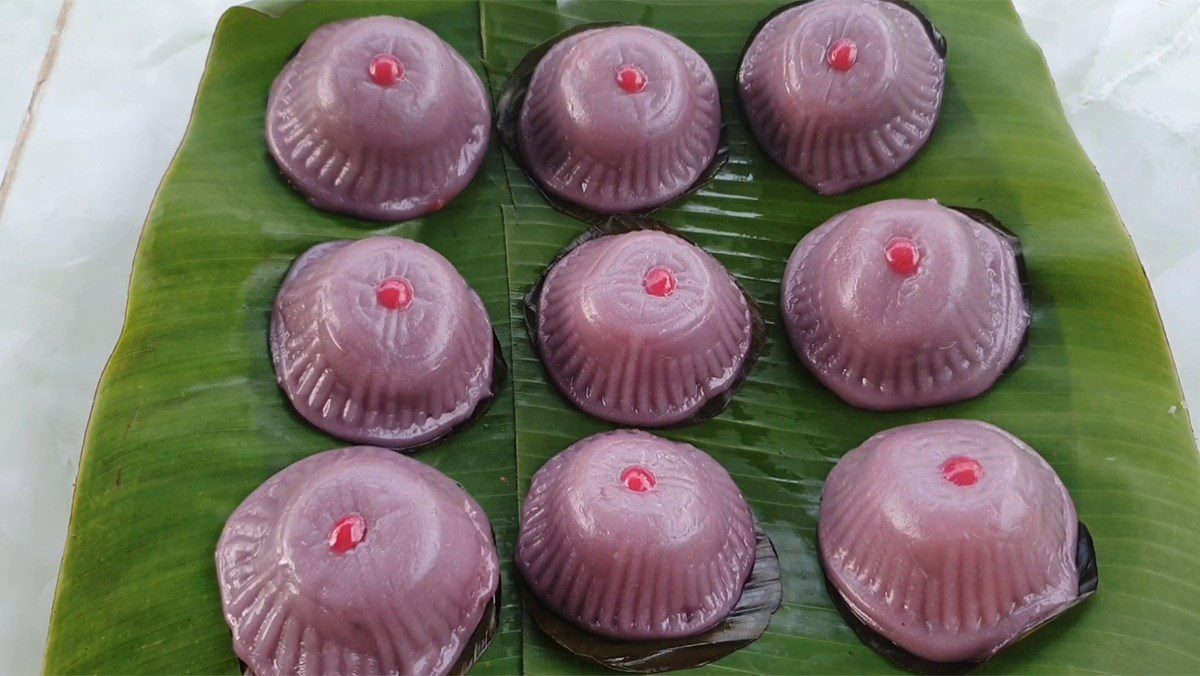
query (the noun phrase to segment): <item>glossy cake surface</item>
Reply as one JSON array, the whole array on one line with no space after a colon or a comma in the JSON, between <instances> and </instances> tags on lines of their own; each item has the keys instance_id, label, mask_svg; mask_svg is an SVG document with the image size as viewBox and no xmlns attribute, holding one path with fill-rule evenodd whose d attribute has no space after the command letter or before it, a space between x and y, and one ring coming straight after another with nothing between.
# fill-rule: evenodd
<instances>
[{"instance_id":1,"label":"glossy cake surface","mask_svg":"<svg viewBox=\"0 0 1200 676\"><path fill-rule=\"evenodd\" d=\"M403 450L436 439L469 419L492 395L495 353L492 325L481 300L449 261L430 248L413 240L379 236L357 241L333 241L311 248L296 261L277 296L271 322L270 343L277 379L298 412L310 422L338 438Z\"/></svg>"},{"instance_id":2,"label":"glossy cake surface","mask_svg":"<svg viewBox=\"0 0 1200 676\"><path fill-rule=\"evenodd\" d=\"M874 410L893 410L950 403L975 397L990 388L1019 354L1030 319L1012 239L960 212L925 200L887 200L842 212L804 237L792 253L782 281L783 314L793 347L808 369L840 397L853 405Z\"/></svg>"},{"instance_id":3,"label":"glossy cake surface","mask_svg":"<svg viewBox=\"0 0 1200 676\"><path fill-rule=\"evenodd\" d=\"M216 562L225 616L232 630L236 654L259 676L278 674L375 674L448 673L481 620L499 585L499 563L488 519L476 502L451 479L418 461L382 448L352 447L317 454L283 469L251 494L229 518L216 549Z\"/></svg>"},{"instance_id":4,"label":"glossy cake surface","mask_svg":"<svg viewBox=\"0 0 1200 676\"><path fill-rule=\"evenodd\" d=\"M491 121L489 98L478 75L450 45L419 23L396 17L374 17L328 24L316 30L275 80L268 103L266 134L269 148L284 175L317 207L376 220L403 221L441 209L468 184L482 162L489 141Z\"/></svg>"},{"instance_id":5,"label":"glossy cake surface","mask_svg":"<svg viewBox=\"0 0 1200 676\"><path fill-rule=\"evenodd\" d=\"M517 556L518 568L533 593L555 613L585 629L607 637L630 640L651 640L700 634L721 621L738 600L755 559L755 524L750 508L729 474L710 456L688 444L673 442L639 431L621 430L590 436L554 457L536 473L523 510Z\"/></svg>"},{"instance_id":6,"label":"glossy cake surface","mask_svg":"<svg viewBox=\"0 0 1200 676\"><path fill-rule=\"evenodd\" d=\"M582 31L557 43L536 66L519 119L519 145L527 168L545 190L564 199L604 214L652 209L674 200L690 187L713 160L719 144L721 113L717 86L710 68L696 52L674 37L660 31L640 26L620 26Z\"/></svg>"},{"instance_id":7,"label":"glossy cake surface","mask_svg":"<svg viewBox=\"0 0 1200 676\"><path fill-rule=\"evenodd\" d=\"M814 0L786 10L771 19L755 37L744 58L738 76L739 91L751 128L763 149L786 170L822 194L837 194L886 178L911 161L929 139L938 117L945 85L945 46L912 8L885 0Z\"/></svg>"},{"instance_id":8,"label":"glossy cake surface","mask_svg":"<svg viewBox=\"0 0 1200 676\"><path fill-rule=\"evenodd\" d=\"M894 428L876 435L849 453L833 469L824 485L819 520L819 539L824 572L855 615L868 626L911 653L936 662L981 661L1071 605L1080 593L1075 557L1078 521L1073 501L1055 471L1039 454L1008 432L975 420L943 420Z\"/></svg>"},{"instance_id":9,"label":"glossy cake surface","mask_svg":"<svg viewBox=\"0 0 1200 676\"><path fill-rule=\"evenodd\" d=\"M648 230L600 237L579 245L551 268L541 290L536 333L544 365L560 391L585 412L615 423L638 426L659 426L683 422L735 385L752 346L753 325L749 303L729 272L713 256L676 235Z\"/></svg>"}]
</instances>

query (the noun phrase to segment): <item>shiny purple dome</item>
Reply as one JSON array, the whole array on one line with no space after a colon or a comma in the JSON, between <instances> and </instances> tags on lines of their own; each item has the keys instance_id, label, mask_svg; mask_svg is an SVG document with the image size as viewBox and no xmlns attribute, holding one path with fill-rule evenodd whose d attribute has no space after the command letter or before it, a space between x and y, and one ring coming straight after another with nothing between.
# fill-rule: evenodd
<instances>
[{"instance_id":1,"label":"shiny purple dome","mask_svg":"<svg viewBox=\"0 0 1200 676\"><path fill-rule=\"evenodd\" d=\"M437 211L464 189L481 165L490 137L491 119L489 98L480 78L460 54L430 30L411 20L381 16L328 24L316 30L278 76L271 90L266 118L266 133L269 150L288 179L318 208L381 221L403 221Z\"/></svg>"},{"instance_id":2,"label":"shiny purple dome","mask_svg":"<svg viewBox=\"0 0 1200 676\"><path fill-rule=\"evenodd\" d=\"M544 189L562 198L601 213L637 211L662 206L683 194L700 176L714 158L719 142L721 115L718 90L711 69L694 50L667 33L640 26L621 26L588 30L566 38L551 48L535 69L520 115L519 144L526 166Z\"/></svg>"},{"instance_id":3,"label":"shiny purple dome","mask_svg":"<svg viewBox=\"0 0 1200 676\"><path fill-rule=\"evenodd\" d=\"M945 85L944 43L936 44L916 10L885 0L814 0L784 11L771 19L755 37L744 58L737 80L750 127L765 152L787 171L822 194L839 194L890 176L912 160L929 139L938 117Z\"/></svg>"},{"instance_id":4,"label":"shiny purple dome","mask_svg":"<svg viewBox=\"0 0 1200 676\"><path fill-rule=\"evenodd\" d=\"M824 572L855 615L868 626L915 655L936 662L982 661L1071 605L1078 599L1079 580L1075 558L1078 521L1073 501L1052 467L1034 450L1009 433L977 420L944 420L894 428L873 436L835 466L824 485L819 520L819 541Z\"/></svg>"},{"instance_id":5,"label":"shiny purple dome","mask_svg":"<svg viewBox=\"0 0 1200 676\"><path fill-rule=\"evenodd\" d=\"M895 410L957 402L977 396L991 387L1018 355L1030 320L1012 242L989 227L933 201L888 200L859 207L837 215L805 236L791 254L782 282L782 310L793 347L803 363L822 383L852 405L873 410Z\"/></svg>"},{"instance_id":6,"label":"shiny purple dome","mask_svg":"<svg viewBox=\"0 0 1200 676\"><path fill-rule=\"evenodd\" d=\"M722 621L737 602L755 559L755 524L752 512L732 478L714 459L691 445L669 441L641 431L620 430L587 437L556 456L536 473L523 509L516 564L530 590L557 615L589 631L620 640L647 640L682 637L702 633Z\"/></svg>"},{"instance_id":7,"label":"shiny purple dome","mask_svg":"<svg viewBox=\"0 0 1200 676\"><path fill-rule=\"evenodd\" d=\"M649 427L681 423L696 414L705 404L729 390L736 382L752 348L753 324L749 304L729 272L713 256L676 235L648 230L600 237L578 246L550 269L540 293L537 335L540 353L551 379L569 400L588 414L619 424Z\"/></svg>"},{"instance_id":8,"label":"shiny purple dome","mask_svg":"<svg viewBox=\"0 0 1200 676\"><path fill-rule=\"evenodd\" d=\"M494 341L491 323L481 300L449 261L424 244L403 238L377 236L357 241L333 241L313 247L300 257L289 272L276 299L271 321L270 343L277 379L297 411L311 423L340 439L405 450L436 439L471 418L478 407L492 396Z\"/></svg>"},{"instance_id":9,"label":"shiny purple dome","mask_svg":"<svg viewBox=\"0 0 1200 676\"><path fill-rule=\"evenodd\" d=\"M229 517L215 552L224 615L232 631L235 651L254 674L445 674L454 666L499 586L499 562L488 519L478 504L453 480L420 462L381 448L352 447L317 454L283 469L252 493Z\"/></svg>"}]
</instances>

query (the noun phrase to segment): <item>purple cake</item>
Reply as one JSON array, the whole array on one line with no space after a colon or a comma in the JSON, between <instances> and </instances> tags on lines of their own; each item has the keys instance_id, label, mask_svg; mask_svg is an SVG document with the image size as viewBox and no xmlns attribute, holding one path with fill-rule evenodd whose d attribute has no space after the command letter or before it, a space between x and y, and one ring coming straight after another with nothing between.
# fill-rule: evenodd
<instances>
[{"instance_id":1,"label":"purple cake","mask_svg":"<svg viewBox=\"0 0 1200 676\"><path fill-rule=\"evenodd\" d=\"M516 564L531 592L558 615L584 629L609 638L638 641L689 636L700 634L723 620L739 599L755 559L755 521L749 506L729 474L711 457L691 445L669 441L641 431L619 430L588 437L558 454L536 473L523 509Z\"/></svg>"},{"instance_id":2,"label":"purple cake","mask_svg":"<svg viewBox=\"0 0 1200 676\"><path fill-rule=\"evenodd\" d=\"M519 145L526 167L545 190L559 197L603 214L651 209L670 202L685 192L711 163L718 149L721 120L718 90L711 70L698 54L676 38L657 30L639 26L620 26L582 31L555 44L536 67L519 117Z\"/></svg>"},{"instance_id":3,"label":"purple cake","mask_svg":"<svg viewBox=\"0 0 1200 676\"><path fill-rule=\"evenodd\" d=\"M1018 355L1030 320L1012 239L956 210L945 208L933 201L888 200L859 207L835 216L805 236L792 253L782 283L783 316L795 351L813 374L846 402L870 410L895 410L957 402L979 395L991 387Z\"/></svg>"},{"instance_id":4,"label":"purple cake","mask_svg":"<svg viewBox=\"0 0 1200 676\"><path fill-rule=\"evenodd\" d=\"M315 246L300 257L289 272L276 299L271 321L270 342L277 379L298 412L311 423L340 439L405 450L436 439L472 417L478 407L492 396L494 341L491 322L480 299L449 261L431 248L412 240L379 236L356 241L334 241Z\"/></svg>"},{"instance_id":5,"label":"purple cake","mask_svg":"<svg viewBox=\"0 0 1200 676\"><path fill-rule=\"evenodd\" d=\"M489 140L491 119L489 98L479 77L458 52L431 31L412 21L394 17L375 17L328 24L316 30L278 76L271 90L266 118L266 136L270 151L286 177L318 208L381 221L404 221L438 210L465 188L482 162Z\"/></svg>"},{"instance_id":6,"label":"purple cake","mask_svg":"<svg viewBox=\"0 0 1200 676\"><path fill-rule=\"evenodd\" d=\"M914 655L937 662L982 661L1075 603L1080 595L1076 562L1077 514L1070 496L1052 467L1036 452L1011 434L985 423L968 420L943 420L895 428L873 436L838 462L824 485L819 520L819 541L824 572L856 617L869 627Z\"/></svg>"},{"instance_id":7,"label":"purple cake","mask_svg":"<svg viewBox=\"0 0 1200 676\"><path fill-rule=\"evenodd\" d=\"M945 44L914 8L885 0L814 0L786 10L771 19L755 37L744 58L738 76L739 90L751 129L766 153L787 171L822 194L839 194L888 177L908 163L928 141L939 115L945 83Z\"/></svg>"},{"instance_id":8,"label":"purple cake","mask_svg":"<svg viewBox=\"0 0 1200 676\"><path fill-rule=\"evenodd\" d=\"M235 651L255 674L445 674L455 665L499 587L499 563L488 519L478 504L454 480L417 461L381 448L352 447L317 454L283 469L252 493L230 516L216 549L216 563L225 617L232 630Z\"/></svg>"},{"instance_id":9,"label":"purple cake","mask_svg":"<svg viewBox=\"0 0 1200 676\"><path fill-rule=\"evenodd\" d=\"M748 301L728 271L709 253L675 235L649 230L600 237L578 246L551 268L541 290L536 332L541 357L553 381L569 400L587 413L618 424L645 427L669 425L685 421L735 384L752 346L753 324Z\"/></svg>"}]
</instances>

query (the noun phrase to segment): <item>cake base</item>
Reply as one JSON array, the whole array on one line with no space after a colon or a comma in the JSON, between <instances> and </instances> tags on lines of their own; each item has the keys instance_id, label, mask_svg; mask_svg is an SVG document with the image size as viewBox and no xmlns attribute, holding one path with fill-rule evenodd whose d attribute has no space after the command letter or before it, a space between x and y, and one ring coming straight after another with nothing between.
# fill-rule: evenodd
<instances>
[{"instance_id":1,"label":"cake base","mask_svg":"<svg viewBox=\"0 0 1200 676\"><path fill-rule=\"evenodd\" d=\"M743 586L741 596L728 615L714 627L697 635L672 639L644 641L620 641L589 632L564 619L549 609L523 585L522 590L523 605L542 632L561 647L582 658L616 671L636 673L652 673L699 667L722 658L756 641L766 629L773 614L781 607L783 594L778 557L772 542L760 525L755 524L756 546L755 560L749 576Z\"/></svg>"},{"instance_id":2,"label":"cake base","mask_svg":"<svg viewBox=\"0 0 1200 676\"><path fill-rule=\"evenodd\" d=\"M988 661L937 662L918 656L893 642L862 621L852 610L830 580L821 566L827 591L834 605L861 642L901 668L917 674L966 674ZM1078 595L1073 602L1061 608L1057 613L1030 627L1003 646L988 659L1023 639L1084 601L1097 591L1099 583L1099 575L1093 539L1085 525L1079 521L1076 548L1076 564L1079 580Z\"/></svg>"}]
</instances>

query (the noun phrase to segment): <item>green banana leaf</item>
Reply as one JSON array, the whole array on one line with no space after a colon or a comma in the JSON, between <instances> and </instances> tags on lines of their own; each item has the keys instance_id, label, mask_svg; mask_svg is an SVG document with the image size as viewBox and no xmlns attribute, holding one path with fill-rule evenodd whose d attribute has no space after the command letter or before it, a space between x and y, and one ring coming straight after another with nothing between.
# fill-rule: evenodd
<instances>
[{"instance_id":1,"label":"green banana leaf","mask_svg":"<svg viewBox=\"0 0 1200 676\"><path fill-rule=\"evenodd\" d=\"M493 147L477 180L442 212L391 228L315 210L287 186L266 150L263 131L266 96L276 74L313 29L332 20L372 14L401 14L423 23L454 45L472 64L482 64L478 4L469 1L407 0L400 2L306 4L286 10L276 19L247 8L232 8L219 22L189 130L151 208L135 262L125 329L103 377L85 443L68 542L52 620L44 670L51 673L240 673L215 583L214 547L227 516L255 487L278 470L315 452L347 445L312 428L295 414L275 383L266 338L270 306L291 261L310 246L328 240L391 234L419 239L446 255L483 298L503 346L509 346L507 271L499 205L507 201L500 151ZM503 561L510 562L518 524L511 378L486 413L461 433L415 456L452 476L477 498L492 520ZM520 670L520 632L517 588L510 565L504 569L501 631L475 670L511 673Z\"/></svg>"},{"instance_id":2,"label":"green banana leaf","mask_svg":"<svg viewBox=\"0 0 1200 676\"><path fill-rule=\"evenodd\" d=\"M768 324L768 348L726 413L710 421L664 434L710 451L735 476L779 551L785 591L784 606L760 641L716 664L721 669L776 673L860 673L894 669L859 642L833 608L822 581L814 542L821 483L839 457L875 432L896 425L944 417L976 417L1007 428L1041 451L1062 475L1095 539L1102 579L1095 598L988 664L992 671L1194 672L1200 669L1200 585L1194 573L1200 562L1200 463L1177 379L1147 281L1109 197L1067 123L1042 57L1009 3L974 0L917 2L949 42L949 77L941 121L927 149L907 170L880 184L833 198L818 196L775 167L754 143L734 96L734 73L750 33L780 2L747 1L722 3L579 0L567 3L482 0L485 58L494 89L532 47L579 23L616 20L649 25L679 37L706 58L721 84L731 159L713 182L682 204L656 213L717 256L761 304ZM779 283L788 255L804 234L838 212L872 201L897 197L936 198L943 203L989 210L1024 240L1034 303L1028 362L988 394L971 402L905 413L879 414L845 405L808 375L788 345L779 314ZM556 393L522 333L518 301L561 247L582 228L550 208L507 155L513 205L504 211L512 295L518 472L523 496L533 472L565 445L608 426L573 409ZM526 621L524 667L530 673L578 673L592 669L555 647Z\"/></svg>"},{"instance_id":3,"label":"green banana leaf","mask_svg":"<svg viewBox=\"0 0 1200 676\"><path fill-rule=\"evenodd\" d=\"M219 25L188 133L151 209L136 260L125 329L100 385L85 446L44 668L51 673L234 673L239 669L220 610L212 552L228 513L262 480L301 457L342 444L298 419L274 383L265 339L270 305L287 266L308 246L331 239L393 233L426 241L453 261L485 300L510 364L510 382L484 417L458 435L415 456L461 481L491 515L503 561L511 561L520 498L543 461L577 439L609 427L570 408L549 383L527 342L520 301L549 262L585 226L551 209L497 142L477 180L445 210L424 219L386 228L310 209L280 178L261 138L265 98L275 74L313 28L334 19L377 14L405 15L435 29L487 75L493 93L529 49L570 26L616 19L653 26L677 35L709 60L721 84L732 155L716 180L683 203L657 214L720 257L763 307L769 346L730 408L711 421L665 433L709 451L733 473L778 549L784 584L784 606L760 641L707 668L716 671L864 673L895 669L857 641L828 600L817 562L814 533L821 482L840 456L876 431L902 423L944 417L977 417L1005 427L1037 448L1058 468L1095 540L1102 582L1096 597L985 666L988 671L1200 672L1200 537L1200 459L1150 289L1113 205L1067 124L1043 60L1007 1L947 0L918 2L950 42L949 78L942 120L927 151L892 180L835 198L819 197L772 165L751 139L733 95L733 74L750 32L779 2L400 0L391 2L310 2L271 17L243 7L229 11ZM779 322L778 283L787 257L800 236L842 209L889 197L924 197L992 212L1024 240L1035 307L1028 362L984 397L962 404L907 413L875 414L851 408L820 387L793 356ZM480 672L578 673L596 669L554 647L522 613L511 565L504 569L501 633L475 669Z\"/></svg>"}]
</instances>

